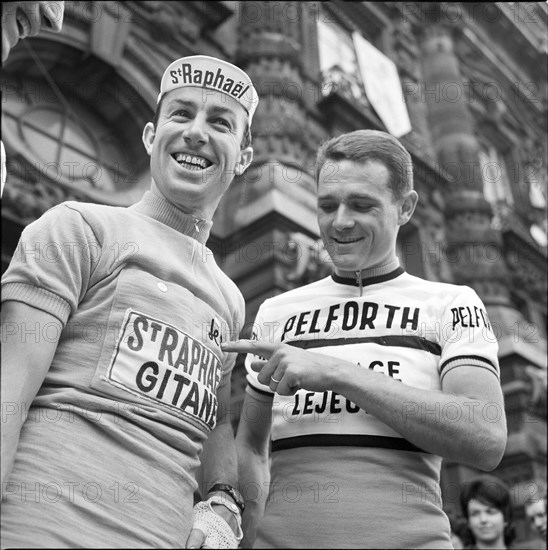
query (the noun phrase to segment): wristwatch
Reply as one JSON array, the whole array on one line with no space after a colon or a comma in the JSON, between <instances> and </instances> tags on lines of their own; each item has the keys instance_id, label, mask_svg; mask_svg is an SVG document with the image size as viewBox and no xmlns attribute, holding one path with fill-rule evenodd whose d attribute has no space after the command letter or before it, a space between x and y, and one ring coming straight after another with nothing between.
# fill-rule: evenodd
<instances>
[{"instance_id":1,"label":"wristwatch","mask_svg":"<svg viewBox=\"0 0 548 550\"><path fill-rule=\"evenodd\" d=\"M245 506L245 502L241 494L237 489L230 485L226 484L219 483L213 485L208 491L208 495L213 492L224 492L228 494L234 501L241 513L243 513Z\"/></svg>"}]
</instances>

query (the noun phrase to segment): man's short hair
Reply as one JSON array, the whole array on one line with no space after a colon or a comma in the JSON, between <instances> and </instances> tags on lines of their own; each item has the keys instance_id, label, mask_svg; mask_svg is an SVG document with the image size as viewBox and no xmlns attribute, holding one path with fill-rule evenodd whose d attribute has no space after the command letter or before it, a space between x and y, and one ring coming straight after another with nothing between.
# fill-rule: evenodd
<instances>
[{"instance_id":1,"label":"man's short hair","mask_svg":"<svg viewBox=\"0 0 548 550\"><path fill-rule=\"evenodd\" d=\"M240 146L242 150L246 148L251 146L252 138L250 128L249 120L247 119L242 140ZM152 121L155 131L156 129L160 114L164 99L167 95L163 95L157 105Z\"/></svg>"},{"instance_id":2,"label":"man's short hair","mask_svg":"<svg viewBox=\"0 0 548 550\"><path fill-rule=\"evenodd\" d=\"M388 133L372 130L357 130L331 139L322 144L316 158L314 176L317 184L321 170L326 161L336 161L349 160L354 162L365 163L371 161L376 161L384 165L389 170L389 186L392 192L394 200L401 198L405 193L413 188L413 170L411 156L399 141Z\"/></svg>"}]
</instances>

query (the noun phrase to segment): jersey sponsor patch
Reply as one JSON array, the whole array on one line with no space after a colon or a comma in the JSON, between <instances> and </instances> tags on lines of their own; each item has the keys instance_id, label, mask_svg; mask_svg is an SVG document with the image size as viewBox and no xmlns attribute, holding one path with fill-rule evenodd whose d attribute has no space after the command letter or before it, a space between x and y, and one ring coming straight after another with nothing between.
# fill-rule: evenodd
<instances>
[{"instance_id":1,"label":"jersey sponsor patch","mask_svg":"<svg viewBox=\"0 0 548 550\"><path fill-rule=\"evenodd\" d=\"M217 407L216 390L221 378L222 368L220 358L199 341L170 324L142 313L128 309L106 374L109 382L135 394L162 404L175 412L190 416L195 420L211 429L215 426Z\"/></svg>"}]
</instances>

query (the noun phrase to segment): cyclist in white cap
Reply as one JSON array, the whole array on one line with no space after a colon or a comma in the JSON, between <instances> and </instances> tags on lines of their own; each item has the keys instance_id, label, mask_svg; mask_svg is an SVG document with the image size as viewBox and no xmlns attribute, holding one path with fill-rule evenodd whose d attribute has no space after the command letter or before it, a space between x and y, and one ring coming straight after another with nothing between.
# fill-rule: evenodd
<instances>
[{"instance_id":1,"label":"cyclist in white cap","mask_svg":"<svg viewBox=\"0 0 548 550\"><path fill-rule=\"evenodd\" d=\"M152 186L139 203L127 208L72 202L54 207L25 229L2 283L2 409L2 541L5 546L86 547L236 547L241 535L242 500L234 486L237 480L234 440L229 416L230 380L235 354L222 352L220 343L239 331L244 319L244 301L236 285L219 269L206 245L215 209L234 177L243 173L252 161L249 126L259 97L247 75L230 63L203 55L175 60L163 74L155 119L146 125L142 139L150 160ZM202 450L202 493L208 499L192 508Z\"/></svg>"}]
</instances>

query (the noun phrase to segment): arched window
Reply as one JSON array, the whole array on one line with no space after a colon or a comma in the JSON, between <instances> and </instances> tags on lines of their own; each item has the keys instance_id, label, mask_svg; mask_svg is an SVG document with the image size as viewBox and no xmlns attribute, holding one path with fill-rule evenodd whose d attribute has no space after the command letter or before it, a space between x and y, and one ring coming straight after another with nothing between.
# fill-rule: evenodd
<instances>
[{"instance_id":1,"label":"arched window","mask_svg":"<svg viewBox=\"0 0 548 550\"><path fill-rule=\"evenodd\" d=\"M10 93L4 95L2 130L4 140L12 143L33 167L37 171L51 180L80 189L91 188L107 192L123 191L136 182L131 178L132 165L127 152L115 130L86 104L77 98L72 97L70 103L54 94L44 81L25 78L8 88Z\"/></svg>"},{"instance_id":2,"label":"arched window","mask_svg":"<svg viewBox=\"0 0 548 550\"><path fill-rule=\"evenodd\" d=\"M64 43L68 36L74 38L70 17L63 33L52 38L45 33L26 39L11 52L8 60L2 67L2 139L6 152L7 179L2 198L2 271L7 266L22 229L52 207L64 201L71 200L128 206L138 201L150 185L149 159L141 140L143 126L154 117L150 94L145 94L153 76L125 59L113 65L89 51L82 50L78 41L71 45Z\"/></svg>"}]
</instances>

